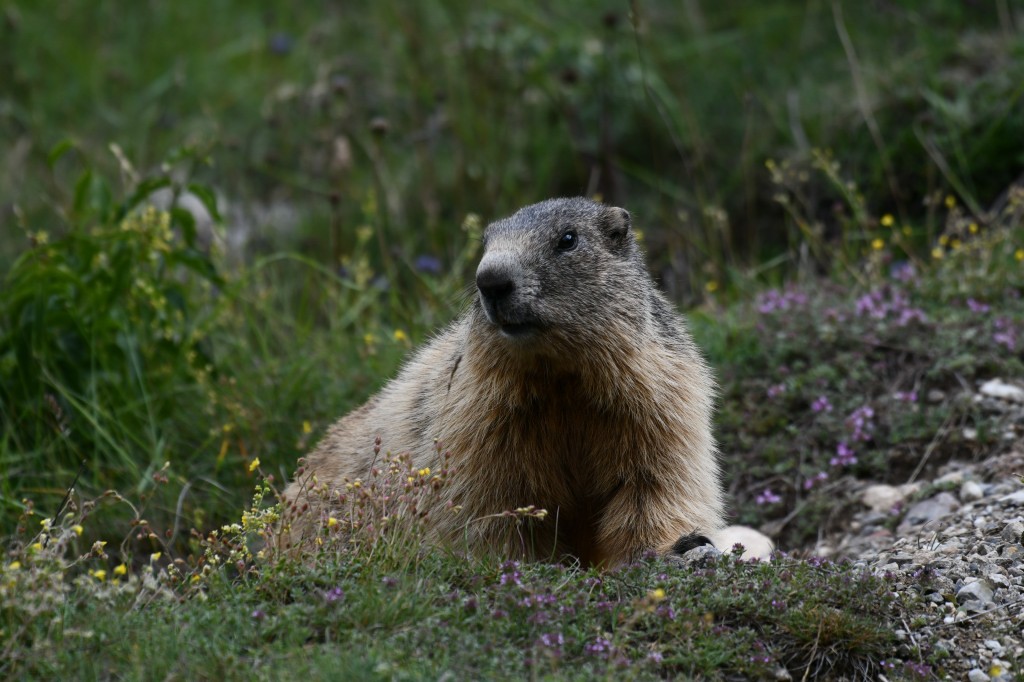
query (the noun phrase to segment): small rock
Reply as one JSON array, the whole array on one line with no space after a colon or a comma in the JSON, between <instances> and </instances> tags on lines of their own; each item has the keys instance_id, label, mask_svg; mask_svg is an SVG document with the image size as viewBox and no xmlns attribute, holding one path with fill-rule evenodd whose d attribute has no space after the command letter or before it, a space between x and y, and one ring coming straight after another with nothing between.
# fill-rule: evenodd
<instances>
[{"instance_id":1,"label":"small rock","mask_svg":"<svg viewBox=\"0 0 1024 682\"><path fill-rule=\"evenodd\" d=\"M1002 652L1003 648L1002 644L996 640L989 639L983 642L986 647L993 652L998 655Z\"/></svg>"},{"instance_id":2,"label":"small rock","mask_svg":"<svg viewBox=\"0 0 1024 682\"><path fill-rule=\"evenodd\" d=\"M957 602L965 606L969 601L978 601L983 605L991 603L993 596L993 587L986 579L980 579L966 584L958 590L956 596Z\"/></svg>"},{"instance_id":3,"label":"small rock","mask_svg":"<svg viewBox=\"0 0 1024 682\"><path fill-rule=\"evenodd\" d=\"M977 439L978 433L977 429L970 427L965 427L962 432L963 439L967 441L973 441Z\"/></svg>"},{"instance_id":4,"label":"small rock","mask_svg":"<svg viewBox=\"0 0 1024 682\"><path fill-rule=\"evenodd\" d=\"M972 502L982 499L984 496L984 491L981 485L975 481L965 481L960 488L959 495L961 501L965 503Z\"/></svg>"},{"instance_id":5,"label":"small rock","mask_svg":"<svg viewBox=\"0 0 1024 682\"><path fill-rule=\"evenodd\" d=\"M917 490L918 486L914 484L903 485L898 487L882 484L875 484L867 487L861 494L861 502L875 512L881 514L888 514L895 506L904 501L906 497Z\"/></svg>"},{"instance_id":6,"label":"small rock","mask_svg":"<svg viewBox=\"0 0 1024 682\"><path fill-rule=\"evenodd\" d=\"M792 680L792 676L790 672L784 667L780 667L775 670L773 674L775 680L782 682L788 682Z\"/></svg>"},{"instance_id":7,"label":"small rock","mask_svg":"<svg viewBox=\"0 0 1024 682\"><path fill-rule=\"evenodd\" d=\"M1019 490L1015 492L998 498L1000 502L1008 503L1015 506L1024 505L1024 490Z\"/></svg>"},{"instance_id":8,"label":"small rock","mask_svg":"<svg viewBox=\"0 0 1024 682\"><path fill-rule=\"evenodd\" d=\"M955 497L946 491L917 503L908 510L900 527L907 525L911 526L924 524L941 518L949 514L957 508L959 504Z\"/></svg>"},{"instance_id":9,"label":"small rock","mask_svg":"<svg viewBox=\"0 0 1024 682\"><path fill-rule=\"evenodd\" d=\"M986 604L980 600L968 600L961 604L959 608L960 611L967 614L973 614L982 613L987 610Z\"/></svg>"},{"instance_id":10,"label":"small rock","mask_svg":"<svg viewBox=\"0 0 1024 682\"><path fill-rule=\"evenodd\" d=\"M942 475L933 481L933 485L938 486L943 486L951 484L959 485L964 479L965 475L963 471L959 470L953 470Z\"/></svg>"},{"instance_id":11,"label":"small rock","mask_svg":"<svg viewBox=\"0 0 1024 682\"><path fill-rule=\"evenodd\" d=\"M1010 521L1002 530L1000 536L1003 540L1009 543L1018 544L1024 543L1024 523L1017 521Z\"/></svg>"},{"instance_id":12,"label":"small rock","mask_svg":"<svg viewBox=\"0 0 1024 682\"><path fill-rule=\"evenodd\" d=\"M1011 582L1008 576L994 571L986 576L988 580L992 583L994 588L1008 588L1011 586Z\"/></svg>"},{"instance_id":13,"label":"small rock","mask_svg":"<svg viewBox=\"0 0 1024 682\"><path fill-rule=\"evenodd\" d=\"M1004 400L1024 403L1024 390L1016 386L1004 382L999 379L993 379L986 382L979 388L979 392L983 395Z\"/></svg>"},{"instance_id":14,"label":"small rock","mask_svg":"<svg viewBox=\"0 0 1024 682\"><path fill-rule=\"evenodd\" d=\"M931 403L940 403L945 399L946 395L943 391L936 389L932 389L928 391L926 397L927 401Z\"/></svg>"},{"instance_id":15,"label":"small rock","mask_svg":"<svg viewBox=\"0 0 1024 682\"><path fill-rule=\"evenodd\" d=\"M722 556L722 552L710 545L705 545L694 548L688 551L679 558L685 564L696 567L705 567L711 563L716 559Z\"/></svg>"},{"instance_id":16,"label":"small rock","mask_svg":"<svg viewBox=\"0 0 1024 682\"><path fill-rule=\"evenodd\" d=\"M988 682L990 679L989 675L977 668L976 668L969 671L968 676L968 680L971 682Z\"/></svg>"}]
</instances>

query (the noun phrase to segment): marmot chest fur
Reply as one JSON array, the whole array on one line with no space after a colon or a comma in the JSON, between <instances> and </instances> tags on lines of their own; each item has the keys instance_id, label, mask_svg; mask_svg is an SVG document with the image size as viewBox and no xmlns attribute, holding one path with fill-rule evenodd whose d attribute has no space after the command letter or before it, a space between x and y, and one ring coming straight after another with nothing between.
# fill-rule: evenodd
<instances>
[{"instance_id":1,"label":"marmot chest fur","mask_svg":"<svg viewBox=\"0 0 1024 682\"><path fill-rule=\"evenodd\" d=\"M461 506L461 513L430 513L430 527L435 541L469 542L471 548L544 558L571 554L586 564L610 565L634 559L646 551L670 552L682 537L717 531L722 526L723 502L711 424L715 383L680 316L652 283L625 210L574 197L531 205L486 227L483 255L476 274L477 296L468 310L409 360L397 376L363 406L338 421L306 461L303 475L285 491L286 500L304 500L312 476L332 490L358 478L366 480L374 463L374 440L379 436L385 451L409 453L414 467L436 467L439 446L449 454L450 479L438 493L438 505ZM548 510L544 520L531 519L528 539L501 513L530 505ZM331 511L311 500L310 521Z\"/></svg>"}]
</instances>

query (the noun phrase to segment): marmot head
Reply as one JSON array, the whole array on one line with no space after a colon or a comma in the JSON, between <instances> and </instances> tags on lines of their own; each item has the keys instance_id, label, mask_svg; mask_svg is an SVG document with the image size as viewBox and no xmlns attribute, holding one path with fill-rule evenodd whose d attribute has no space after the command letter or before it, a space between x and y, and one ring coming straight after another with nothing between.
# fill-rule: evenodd
<instances>
[{"instance_id":1,"label":"marmot head","mask_svg":"<svg viewBox=\"0 0 1024 682\"><path fill-rule=\"evenodd\" d=\"M476 273L479 306L488 328L508 345L544 350L610 340L644 325L651 282L632 231L629 212L581 198L551 199L521 209L511 216L490 224L484 234L484 253Z\"/></svg>"}]
</instances>

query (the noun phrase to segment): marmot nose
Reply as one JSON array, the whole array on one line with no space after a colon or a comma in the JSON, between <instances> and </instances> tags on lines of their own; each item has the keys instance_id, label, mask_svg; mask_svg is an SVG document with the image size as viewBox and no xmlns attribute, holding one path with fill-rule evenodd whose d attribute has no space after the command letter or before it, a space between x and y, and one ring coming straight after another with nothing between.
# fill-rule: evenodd
<instances>
[{"instance_id":1,"label":"marmot nose","mask_svg":"<svg viewBox=\"0 0 1024 682\"><path fill-rule=\"evenodd\" d=\"M503 267L485 267L477 271L476 284L482 296L492 302L497 302L505 298L514 291L515 285L510 273Z\"/></svg>"}]
</instances>

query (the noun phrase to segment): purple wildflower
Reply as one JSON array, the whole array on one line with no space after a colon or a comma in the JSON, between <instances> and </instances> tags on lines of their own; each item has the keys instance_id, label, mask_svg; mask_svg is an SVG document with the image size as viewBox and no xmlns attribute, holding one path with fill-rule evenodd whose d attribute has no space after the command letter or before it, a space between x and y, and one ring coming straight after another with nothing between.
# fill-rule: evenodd
<instances>
[{"instance_id":1,"label":"purple wildflower","mask_svg":"<svg viewBox=\"0 0 1024 682\"><path fill-rule=\"evenodd\" d=\"M344 591L339 587L334 587L326 592L324 595L324 601L331 603L342 600L344 597Z\"/></svg>"},{"instance_id":2,"label":"purple wildflower","mask_svg":"<svg viewBox=\"0 0 1024 682\"><path fill-rule=\"evenodd\" d=\"M771 399L776 397L780 395L786 391L786 385L781 383L769 387L767 390L767 396Z\"/></svg>"},{"instance_id":3,"label":"purple wildflower","mask_svg":"<svg viewBox=\"0 0 1024 682\"><path fill-rule=\"evenodd\" d=\"M414 268L419 272L434 275L440 275L442 271L442 263L440 259L435 256L424 254L416 257L414 261Z\"/></svg>"},{"instance_id":4,"label":"purple wildflower","mask_svg":"<svg viewBox=\"0 0 1024 682\"><path fill-rule=\"evenodd\" d=\"M755 501L758 505L773 504L781 501L781 497L775 493L768 487L756 496Z\"/></svg>"},{"instance_id":5,"label":"purple wildflower","mask_svg":"<svg viewBox=\"0 0 1024 682\"><path fill-rule=\"evenodd\" d=\"M661 653L656 651L651 651L647 656L647 660L656 663L661 663L664 658Z\"/></svg>"},{"instance_id":6,"label":"purple wildflower","mask_svg":"<svg viewBox=\"0 0 1024 682\"><path fill-rule=\"evenodd\" d=\"M916 391L908 391L906 392L898 391L893 394L893 397L897 400L903 402L907 402L914 403L918 401L918 396Z\"/></svg>"},{"instance_id":7,"label":"purple wildflower","mask_svg":"<svg viewBox=\"0 0 1024 682\"><path fill-rule=\"evenodd\" d=\"M251 612L251 617L255 620L262 620L266 617L266 613L261 609L257 609Z\"/></svg>"},{"instance_id":8,"label":"purple wildflower","mask_svg":"<svg viewBox=\"0 0 1024 682\"><path fill-rule=\"evenodd\" d=\"M811 405L811 410L816 413L827 412L831 412L833 408L830 402L826 396L822 395L814 400Z\"/></svg>"},{"instance_id":9,"label":"purple wildflower","mask_svg":"<svg viewBox=\"0 0 1024 682\"><path fill-rule=\"evenodd\" d=\"M840 441L837 447L837 455L830 460L830 466L837 467L850 466L857 463L857 458L854 450L849 447L845 441Z\"/></svg>"},{"instance_id":10,"label":"purple wildflower","mask_svg":"<svg viewBox=\"0 0 1024 682\"><path fill-rule=\"evenodd\" d=\"M804 490L811 490L812 488L828 479L828 475L826 471L821 471L804 481L803 486Z\"/></svg>"},{"instance_id":11,"label":"purple wildflower","mask_svg":"<svg viewBox=\"0 0 1024 682\"><path fill-rule=\"evenodd\" d=\"M776 289L772 289L759 295L756 305L759 312L763 314L767 314L778 311L783 311L805 306L808 303L809 299L806 293L792 289L781 291Z\"/></svg>"},{"instance_id":12,"label":"purple wildflower","mask_svg":"<svg viewBox=\"0 0 1024 682\"><path fill-rule=\"evenodd\" d=\"M1016 332L1011 324L1009 319L1004 317L999 317L994 322L995 331L992 337L994 343L1005 346L1009 351L1016 351Z\"/></svg>"},{"instance_id":13,"label":"purple wildflower","mask_svg":"<svg viewBox=\"0 0 1024 682\"><path fill-rule=\"evenodd\" d=\"M917 275L915 267L912 263L904 261L894 264L890 271L892 278L903 283L907 283L913 281Z\"/></svg>"},{"instance_id":14,"label":"purple wildflower","mask_svg":"<svg viewBox=\"0 0 1024 682\"><path fill-rule=\"evenodd\" d=\"M604 658L606 657L611 650L612 646L610 641L606 638L598 637L592 642L585 645L584 649L586 653Z\"/></svg>"},{"instance_id":15,"label":"purple wildflower","mask_svg":"<svg viewBox=\"0 0 1024 682\"><path fill-rule=\"evenodd\" d=\"M986 313L990 311L990 305L977 301L973 298L969 298L965 301L967 306L972 312L981 313Z\"/></svg>"},{"instance_id":16,"label":"purple wildflower","mask_svg":"<svg viewBox=\"0 0 1024 682\"><path fill-rule=\"evenodd\" d=\"M522 573L518 570L514 570L509 573L503 573L499 578L499 583L502 585L513 584L517 586L522 586Z\"/></svg>"},{"instance_id":17,"label":"purple wildflower","mask_svg":"<svg viewBox=\"0 0 1024 682\"><path fill-rule=\"evenodd\" d=\"M286 55L292 51L294 44L294 39L288 34L281 32L277 32L270 36L268 43L268 47L271 52L276 55Z\"/></svg>"},{"instance_id":18,"label":"purple wildflower","mask_svg":"<svg viewBox=\"0 0 1024 682\"><path fill-rule=\"evenodd\" d=\"M875 428L873 423L874 411L870 406L864 405L853 411L846 419L846 423L851 432L851 438L855 441L867 441L871 439L870 432Z\"/></svg>"},{"instance_id":19,"label":"purple wildflower","mask_svg":"<svg viewBox=\"0 0 1024 682\"><path fill-rule=\"evenodd\" d=\"M545 633L539 638L538 642L543 646L550 648L558 648L564 645L564 636L560 633Z\"/></svg>"}]
</instances>

